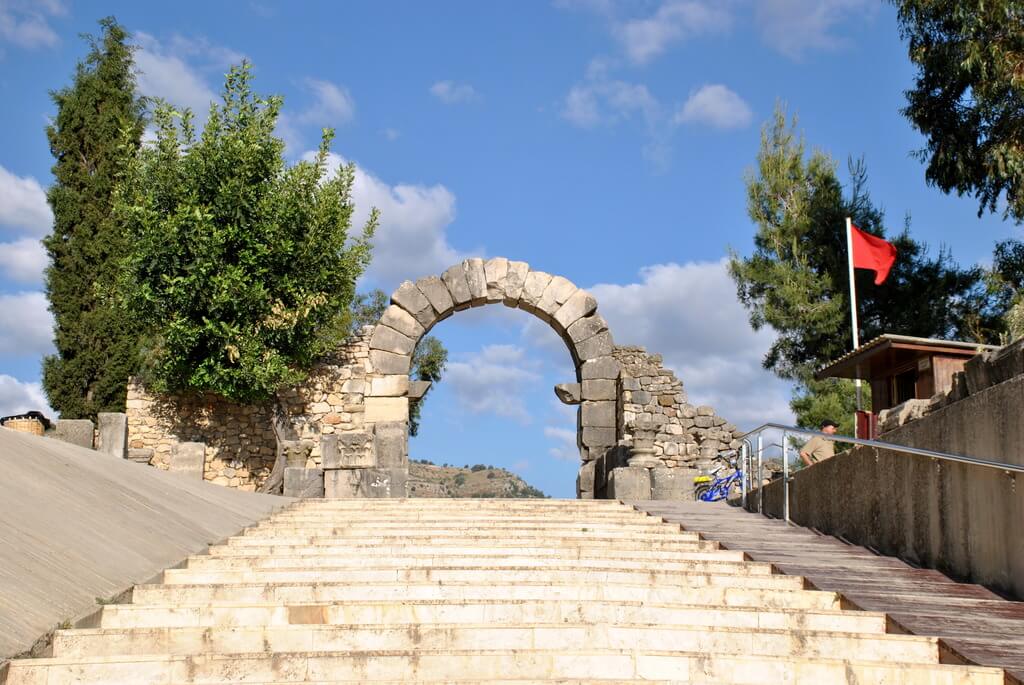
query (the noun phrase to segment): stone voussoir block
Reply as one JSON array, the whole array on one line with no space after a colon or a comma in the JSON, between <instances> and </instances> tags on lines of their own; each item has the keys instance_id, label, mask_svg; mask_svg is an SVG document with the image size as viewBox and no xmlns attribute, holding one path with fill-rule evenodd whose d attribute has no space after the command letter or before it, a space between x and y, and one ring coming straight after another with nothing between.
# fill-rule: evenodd
<instances>
[{"instance_id":1,"label":"stone voussoir block","mask_svg":"<svg viewBox=\"0 0 1024 685\"><path fill-rule=\"evenodd\" d=\"M545 272L532 270L527 274L518 302L519 308L529 312L535 312L545 290L550 283L553 277L549 274Z\"/></svg>"},{"instance_id":2,"label":"stone voussoir block","mask_svg":"<svg viewBox=\"0 0 1024 685\"><path fill-rule=\"evenodd\" d=\"M597 310L597 301L591 294L584 290L578 289L560 306L553 316L554 320L565 330L582 318L589 316Z\"/></svg>"},{"instance_id":3,"label":"stone voussoir block","mask_svg":"<svg viewBox=\"0 0 1024 685\"><path fill-rule=\"evenodd\" d=\"M577 286L567 279L561 276L553 276L550 282L549 282L536 306L540 309L552 315L578 290Z\"/></svg>"},{"instance_id":4,"label":"stone voussoir block","mask_svg":"<svg viewBox=\"0 0 1024 685\"><path fill-rule=\"evenodd\" d=\"M448 289L454 304L454 309L458 310L468 308L471 304L472 297L466 277L466 273L462 263L449 268L441 275L441 279Z\"/></svg>"},{"instance_id":5,"label":"stone voussoir block","mask_svg":"<svg viewBox=\"0 0 1024 685\"><path fill-rule=\"evenodd\" d=\"M431 304L440 319L447 317L454 309L455 305L450 289L441 278L437 276L429 276L416 281L417 286Z\"/></svg>"},{"instance_id":6,"label":"stone voussoir block","mask_svg":"<svg viewBox=\"0 0 1024 685\"><path fill-rule=\"evenodd\" d=\"M462 265L466 275L466 279L471 298L470 301L472 306L478 306L487 302L487 281L484 268L484 260L481 258L471 258L463 261Z\"/></svg>"},{"instance_id":7,"label":"stone voussoir block","mask_svg":"<svg viewBox=\"0 0 1024 685\"><path fill-rule=\"evenodd\" d=\"M614 347L613 341L609 332L605 331L575 345L576 352L579 359L583 361L594 359L611 355Z\"/></svg>"},{"instance_id":8,"label":"stone voussoir block","mask_svg":"<svg viewBox=\"0 0 1024 685\"><path fill-rule=\"evenodd\" d=\"M584 361L580 366L581 380L606 379L614 380L618 378L621 368L620 363L610 356L607 356Z\"/></svg>"},{"instance_id":9,"label":"stone voussoir block","mask_svg":"<svg viewBox=\"0 0 1024 685\"><path fill-rule=\"evenodd\" d=\"M420 289L412 281L404 281L391 296L391 303L396 305L407 311L425 328L429 328L433 323L437 315L429 301Z\"/></svg>"},{"instance_id":10,"label":"stone voussoir block","mask_svg":"<svg viewBox=\"0 0 1024 685\"><path fill-rule=\"evenodd\" d=\"M519 302L527 276L530 272L529 265L527 262L519 261L509 261L504 285L505 296L503 302L506 306L513 307L517 307Z\"/></svg>"},{"instance_id":11,"label":"stone voussoir block","mask_svg":"<svg viewBox=\"0 0 1024 685\"><path fill-rule=\"evenodd\" d=\"M567 334L572 342L577 344L608 330L607 322L598 314L595 313L579 319L570 325L567 330Z\"/></svg>"},{"instance_id":12,"label":"stone voussoir block","mask_svg":"<svg viewBox=\"0 0 1024 685\"><path fill-rule=\"evenodd\" d=\"M415 340L386 325L378 324L375 328L372 336L370 340L370 350L381 350L399 355L411 355L416 343Z\"/></svg>"},{"instance_id":13,"label":"stone voussoir block","mask_svg":"<svg viewBox=\"0 0 1024 685\"><path fill-rule=\"evenodd\" d=\"M486 261L484 265L484 269L487 293L486 297L487 301L492 303L501 302L505 299L506 294L505 289L509 263L509 259L502 257L495 257Z\"/></svg>"},{"instance_id":14,"label":"stone voussoir block","mask_svg":"<svg viewBox=\"0 0 1024 685\"><path fill-rule=\"evenodd\" d=\"M402 308L396 305L390 305L384 312L380 320L380 323L414 340L418 340L425 332L424 328L412 315Z\"/></svg>"}]
</instances>

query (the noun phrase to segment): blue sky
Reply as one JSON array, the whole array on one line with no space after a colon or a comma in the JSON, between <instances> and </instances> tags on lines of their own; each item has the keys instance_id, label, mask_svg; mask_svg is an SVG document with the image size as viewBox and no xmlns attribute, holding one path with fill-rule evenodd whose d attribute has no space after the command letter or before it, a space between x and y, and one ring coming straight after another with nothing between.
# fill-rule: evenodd
<instances>
[{"instance_id":1,"label":"blue sky","mask_svg":"<svg viewBox=\"0 0 1024 685\"><path fill-rule=\"evenodd\" d=\"M42 129L53 110L47 91L66 85L85 50L78 34L95 31L97 18L114 14L136 37L140 91L202 111L219 90L226 67L246 57L255 64L255 88L286 97L280 131L294 160L316 147L320 126L336 127L335 154L360 166L355 198L364 214L372 204L383 212L374 262L362 285L391 290L402 280L438 272L465 256L506 256L564 276L593 291L618 343L643 345L664 355L696 403L709 403L740 426L788 418L789 387L759 369L772 333L751 331L722 264L727 251L749 252L754 228L746 215L743 177L757 153L760 127L779 100L798 115L808 143L832 154L844 172L847 156L865 156L872 194L897 232L910 212L914 235L936 248L945 243L961 263L985 262L995 241L1020 231L995 217L977 218L973 201L944 195L925 184L922 165L910 155L923 141L898 112L913 76L890 6L873 0L557 0L553 2L205 2L150 3L0 0L0 280L0 414L40 407L39 361L50 349L50 321L39 281L44 259L36 241L50 230L43 194L52 162ZM411 456L456 464L490 463L511 468L551 495L572 496L576 465L573 412L557 403L550 387L574 375L565 348L549 329L521 311L490 307L456 315L433 330L452 352L448 376L430 397Z\"/></svg>"}]
</instances>

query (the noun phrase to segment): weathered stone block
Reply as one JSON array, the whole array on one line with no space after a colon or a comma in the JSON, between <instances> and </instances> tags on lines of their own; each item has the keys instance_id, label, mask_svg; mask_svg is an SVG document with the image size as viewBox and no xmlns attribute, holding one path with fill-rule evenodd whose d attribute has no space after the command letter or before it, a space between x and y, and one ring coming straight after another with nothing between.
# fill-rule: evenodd
<instances>
[{"instance_id":1,"label":"weathered stone block","mask_svg":"<svg viewBox=\"0 0 1024 685\"><path fill-rule=\"evenodd\" d=\"M455 305L448 287L438 276L429 276L416 281L417 286L428 300L436 312L439 318L443 318L450 314L453 310Z\"/></svg>"},{"instance_id":2,"label":"weathered stone block","mask_svg":"<svg viewBox=\"0 0 1024 685\"><path fill-rule=\"evenodd\" d=\"M466 273L466 279L471 298L471 305L476 306L483 304L487 301L487 281L484 269L484 260L480 258L472 258L463 261L463 267Z\"/></svg>"},{"instance_id":3,"label":"weathered stone block","mask_svg":"<svg viewBox=\"0 0 1024 685\"><path fill-rule=\"evenodd\" d=\"M407 486L408 472L407 468L374 468L359 470L359 483L358 490L359 496L369 498L407 498Z\"/></svg>"},{"instance_id":4,"label":"weathered stone block","mask_svg":"<svg viewBox=\"0 0 1024 685\"><path fill-rule=\"evenodd\" d=\"M526 278L530 271L528 263L520 261L509 261L505 281L505 296L503 302L506 306L517 307L522 293Z\"/></svg>"},{"instance_id":5,"label":"weathered stone block","mask_svg":"<svg viewBox=\"0 0 1024 685\"><path fill-rule=\"evenodd\" d=\"M203 479L205 463L205 444L200 442L183 442L175 444L172 448L169 463L169 472L178 473L191 478Z\"/></svg>"},{"instance_id":6,"label":"weathered stone block","mask_svg":"<svg viewBox=\"0 0 1024 685\"><path fill-rule=\"evenodd\" d=\"M99 448L102 452L118 458L125 458L127 454L127 438L128 434L127 415L123 413L110 413L102 412L97 414L99 434Z\"/></svg>"},{"instance_id":7,"label":"weathered stone block","mask_svg":"<svg viewBox=\"0 0 1024 685\"><path fill-rule=\"evenodd\" d=\"M284 480L283 493L285 497L308 498L323 498L325 493L324 478L324 470L317 468L287 467L284 471Z\"/></svg>"},{"instance_id":8,"label":"weathered stone block","mask_svg":"<svg viewBox=\"0 0 1024 685\"><path fill-rule=\"evenodd\" d=\"M577 482L578 490L578 496L580 491L588 491L593 493L595 484L595 471L596 465L595 461L589 461L581 465L579 470Z\"/></svg>"},{"instance_id":9,"label":"weathered stone block","mask_svg":"<svg viewBox=\"0 0 1024 685\"><path fill-rule=\"evenodd\" d=\"M965 377L969 394L975 394L987 388L992 384L989 375L988 353L984 353L976 355L965 362L964 369Z\"/></svg>"},{"instance_id":10,"label":"weathered stone block","mask_svg":"<svg viewBox=\"0 0 1024 685\"><path fill-rule=\"evenodd\" d=\"M692 500L694 488L693 479L700 474L697 469L677 468L653 468L652 473L652 493L651 498L655 500Z\"/></svg>"},{"instance_id":11,"label":"weathered stone block","mask_svg":"<svg viewBox=\"0 0 1024 685\"><path fill-rule=\"evenodd\" d=\"M424 327L410 314L407 311L396 305L390 305L384 312L379 322L414 340L418 340L423 335L425 331Z\"/></svg>"},{"instance_id":12,"label":"weathered stone block","mask_svg":"<svg viewBox=\"0 0 1024 685\"><path fill-rule=\"evenodd\" d=\"M533 312L540 301L545 289L550 283L553 277L551 275L541 271L530 271L525 278L523 287L518 302L518 307L526 311Z\"/></svg>"},{"instance_id":13,"label":"weathered stone block","mask_svg":"<svg viewBox=\"0 0 1024 685\"><path fill-rule=\"evenodd\" d=\"M451 267L442 274L441 279L448 289L453 301L455 309L463 309L469 307L471 302L472 298L466 278L466 273L461 263Z\"/></svg>"},{"instance_id":14,"label":"weathered stone block","mask_svg":"<svg viewBox=\"0 0 1024 685\"><path fill-rule=\"evenodd\" d=\"M596 358L582 363L580 370L582 380L605 379L616 380L620 372L620 363L613 358L609 357Z\"/></svg>"},{"instance_id":15,"label":"weathered stone block","mask_svg":"<svg viewBox=\"0 0 1024 685\"><path fill-rule=\"evenodd\" d=\"M486 298L488 302L502 302L505 298L505 283L508 271L509 259L502 257L496 257L486 261L484 265L484 269L487 293Z\"/></svg>"},{"instance_id":16,"label":"weathered stone block","mask_svg":"<svg viewBox=\"0 0 1024 685\"><path fill-rule=\"evenodd\" d=\"M595 313L579 319L568 326L567 333L572 342L577 344L609 329L607 323L599 314Z\"/></svg>"},{"instance_id":17,"label":"weathered stone block","mask_svg":"<svg viewBox=\"0 0 1024 685\"><path fill-rule=\"evenodd\" d=\"M614 427L594 426L584 426L582 429L582 439L583 445L589 448L594 448L602 446L613 446L616 442L616 431Z\"/></svg>"},{"instance_id":18,"label":"weathered stone block","mask_svg":"<svg viewBox=\"0 0 1024 685\"><path fill-rule=\"evenodd\" d=\"M548 284L536 306L541 309L552 314L562 305L578 290L577 286L567 279L561 276L554 276Z\"/></svg>"},{"instance_id":19,"label":"weathered stone block","mask_svg":"<svg viewBox=\"0 0 1024 685\"><path fill-rule=\"evenodd\" d=\"M372 397L397 397L406 395L409 390L410 381L408 375L402 374L394 374L378 377L373 377L369 379L370 389L368 395Z\"/></svg>"},{"instance_id":20,"label":"weathered stone block","mask_svg":"<svg viewBox=\"0 0 1024 685\"><path fill-rule=\"evenodd\" d=\"M408 396L410 400L416 400L420 399L425 395L432 385L432 381L414 380L410 380L408 388Z\"/></svg>"},{"instance_id":21,"label":"weathered stone block","mask_svg":"<svg viewBox=\"0 0 1024 685\"><path fill-rule=\"evenodd\" d=\"M602 379L583 380L581 390L581 398L584 400L616 400L616 382L612 380Z\"/></svg>"},{"instance_id":22,"label":"weathered stone block","mask_svg":"<svg viewBox=\"0 0 1024 685\"><path fill-rule=\"evenodd\" d=\"M651 474L652 469L640 467L627 467L613 468L608 476L607 494L609 498L628 501L635 500L650 500L652 491Z\"/></svg>"},{"instance_id":23,"label":"weathered stone block","mask_svg":"<svg viewBox=\"0 0 1024 685\"><path fill-rule=\"evenodd\" d=\"M554 391L559 400L563 403L569 405L575 405L580 403L581 399L581 388L579 383L562 383L554 386Z\"/></svg>"},{"instance_id":24,"label":"weathered stone block","mask_svg":"<svg viewBox=\"0 0 1024 685\"><path fill-rule=\"evenodd\" d=\"M324 469L339 469L369 468L375 466L375 458L369 447L370 436L364 431L348 431L343 433L321 436L322 465Z\"/></svg>"},{"instance_id":25,"label":"weathered stone block","mask_svg":"<svg viewBox=\"0 0 1024 685\"><path fill-rule=\"evenodd\" d=\"M322 435L320 439L320 444L321 464L324 469L329 469L340 468L340 456L338 434L332 433Z\"/></svg>"},{"instance_id":26,"label":"weathered stone block","mask_svg":"<svg viewBox=\"0 0 1024 685\"><path fill-rule=\"evenodd\" d=\"M149 465L154 454L154 450L151 448L129 448L127 451L127 459L140 464Z\"/></svg>"},{"instance_id":27,"label":"weathered stone block","mask_svg":"<svg viewBox=\"0 0 1024 685\"><path fill-rule=\"evenodd\" d=\"M365 402L364 422L368 424L383 422L408 422L408 399L404 397L366 397Z\"/></svg>"},{"instance_id":28,"label":"weathered stone block","mask_svg":"<svg viewBox=\"0 0 1024 685\"><path fill-rule=\"evenodd\" d=\"M397 354L381 350L370 350L369 357L372 368L375 373L383 375L398 374L408 374L411 366L411 355Z\"/></svg>"},{"instance_id":29,"label":"weathered stone block","mask_svg":"<svg viewBox=\"0 0 1024 685\"><path fill-rule=\"evenodd\" d=\"M94 444L94 424L88 419L60 419L55 422L53 431L48 433L47 436L82 447L92 449Z\"/></svg>"},{"instance_id":30,"label":"weathered stone block","mask_svg":"<svg viewBox=\"0 0 1024 685\"><path fill-rule=\"evenodd\" d=\"M376 457L376 467L381 468L408 468L408 425L403 422L389 422L385 423L377 423L374 430L374 449Z\"/></svg>"},{"instance_id":31,"label":"weathered stone block","mask_svg":"<svg viewBox=\"0 0 1024 685\"><path fill-rule=\"evenodd\" d=\"M554 319L564 331L581 319L590 315L596 311L597 305L596 299L589 293L583 290L576 290L559 308L554 314Z\"/></svg>"},{"instance_id":32,"label":"weathered stone block","mask_svg":"<svg viewBox=\"0 0 1024 685\"><path fill-rule=\"evenodd\" d=\"M582 404L581 417L582 425L585 427L591 426L600 427L610 427L614 428L616 424L616 403L613 401L584 401Z\"/></svg>"},{"instance_id":33,"label":"weathered stone block","mask_svg":"<svg viewBox=\"0 0 1024 685\"><path fill-rule=\"evenodd\" d=\"M371 349L381 350L400 355L411 355L416 341L391 328L379 323L375 328L369 344Z\"/></svg>"},{"instance_id":34,"label":"weathered stone block","mask_svg":"<svg viewBox=\"0 0 1024 685\"><path fill-rule=\"evenodd\" d=\"M391 302L407 311L425 328L429 328L433 323L436 317L436 313L426 297L412 281L404 281L391 296Z\"/></svg>"},{"instance_id":35,"label":"weathered stone block","mask_svg":"<svg viewBox=\"0 0 1024 685\"><path fill-rule=\"evenodd\" d=\"M360 477L360 473L368 469L337 469L324 472L324 478L325 496L328 498L355 498L361 496L359 491Z\"/></svg>"},{"instance_id":36,"label":"weathered stone block","mask_svg":"<svg viewBox=\"0 0 1024 685\"><path fill-rule=\"evenodd\" d=\"M581 342L575 345L575 347L578 358L582 361L611 355L614 345L611 335L607 330Z\"/></svg>"}]
</instances>

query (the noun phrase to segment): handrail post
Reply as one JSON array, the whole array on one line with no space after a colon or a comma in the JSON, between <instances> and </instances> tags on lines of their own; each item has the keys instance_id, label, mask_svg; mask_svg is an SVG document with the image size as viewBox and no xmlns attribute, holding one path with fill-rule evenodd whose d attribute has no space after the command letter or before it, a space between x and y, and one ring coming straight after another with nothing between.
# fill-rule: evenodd
<instances>
[{"instance_id":1,"label":"handrail post","mask_svg":"<svg viewBox=\"0 0 1024 685\"><path fill-rule=\"evenodd\" d=\"M744 440L740 449L740 468L742 469L741 488L741 507L746 510L747 495L749 476L749 441Z\"/></svg>"},{"instance_id":2,"label":"handrail post","mask_svg":"<svg viewBox=\"0 0 1024 685\"><path fill-rule=\"evenodd\" d=\"M763 515L763 492L764 488L763 467L763 432L758 432L757 437L757 460L758 468L757 472L758 496L758 513Z\"/></svg>"},{"instance_id":3,"label":"handrail post","mask_svg":"<svg viewBox=\"0 0 1024 685\"><path fill-rule=\"evenodd\" d=\"M783 467L783 498L784 496L783 509L784 519L788 524L790 520L789 507L789 466L788 462L789 440L789 435L788 431L783 431L782 447Z\"/></svg>"}]
</instances>

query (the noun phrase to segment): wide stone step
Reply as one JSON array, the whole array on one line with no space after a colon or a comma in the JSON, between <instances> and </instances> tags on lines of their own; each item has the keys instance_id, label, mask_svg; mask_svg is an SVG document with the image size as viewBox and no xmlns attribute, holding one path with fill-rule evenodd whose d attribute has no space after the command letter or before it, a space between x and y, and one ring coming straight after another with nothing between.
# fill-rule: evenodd
<instances>
[{"instance_id":1,"label":"wide stone step","mask_svg":"<svg viewBox=\"0 0 1024 685\"><path fill-rule=\"evenodd\" d=\"M680 559L694 553L708 554L723 551L716 543L704 542L682 543L672 548L652 550L642 545L640 549L619 546L614 548L594 547L584 544L548 546L510 544L500 540L493 540L484 545L446 544L442 545L410 544L375 545L369 544L307 546L303 545L220 545L209 548L207 556L213 557L292 556L296 557L325 556L371 555L380 557L433 554L442 554L451 556L524 555L568 555L572 558L600 557L605 559L613 553L620 558L649 559ZM727 551L731 554L742 554L738 551Z\"/></svg>"},{"instance_id":2,"label":"wide stone step","mask_svg":"<svg viewBox=\"0 0 1024 685\"><path fill-rule=\"evenodd\" d=\"M883 633L888 625L885 615L876 612L840 611L839 599L824 593L798 593L776 592L771 601L774 606L766 606L756 597L732 596L733 605L708 606L702 603L664 603L535 600L499 601L446 600L356 601L333 604L210 604L194 606L144 604L109 605L102 608L89 627L109 629L120 628L194 627L314 624L376 624L381 625L442 623L519 624L651 624L669 626L721 626L870 633Z\"/></svg>"},{"instance_id":3,"label":"wide stone step","mask_svg":"<svg viewBox=\"0 0 1024 685\"><path fill-rule=\"evenodd\" d=\"M467 521L490 522L555 522L559 521L579 523L619 523L661 525L667 522L660 517L653 517L634 512L622 511L598 512L588 512L586 516L573 515L559 516L542 512L511 512L507 513L491 512L426 511L422 512L402 514L400 521L415 522L433 521L442 522L463 522ZM290 521L313 522L328 520L363 522L382 522L395 521L396 517L376 512L351 511L286 511L274 516L274 521Z\"/></svg>"},{"instance_id":4,"label":"wide stone step","mask_svg":"<svg viewBox=\"0 0 1024 685\"><path fill-rule=\"evenodd\" d=\"M625 584L589 586L581 584L576 577L538 582L530 580L519 582L500 579L484 584L428 583L283 583L247 582L228 584L171 585L159 584L137 585L133 590L133 603L206 604L212 602L269 602L302 603L337 602L372 597L382 599L546 599L650 601L658 603L692 600L691 589L707 595L709 603L715 601L716 590L726 590L738 594L744 591L804 590L803 578L787 576L754 576L748 577L695 575L685 577L687 584L680 583L675 586L658 586L654 584Z\"/></svg>"},{"instance_id":5,"label":"wide stone step","mask_svg":"<svg viewBox=\"0 0 1024 685\"><path fill-rule=\"evenodd\" d=\"M499 531L492 533L481 533L453 530L437 531L414 529L401 533L369 533L361 534L357 531L317 532L310 534L297 529L291 534L275 531L269 534L234 536L226 542L231 545L279 545L283 544L298 545L336 544L356 543L389 545L410 541L426 543L441 539L441 544L461 540L463 544L486 544L498 540L525 545L551 545L578 544L611 546L618 545L635 548L641 545L655 549L660 545L670 548L681 543L699 541L697 534L684 533L662 534L624 533L620 534L608 533L597 534L581 532L559 531L531 534L527 532Z\"/></svg>"},{"instance_id":6,"label":"wide stone step","mask_svg":"<svg viewBox=\"0 0 1024 685\"><path fill-rule=\"evenodd\" d=\"M360 550L377 551L377 555L387 554L389 550L401 550L410 547L428 547L441 550L478 548L497 548L506 550L527 549L541 547L617 554L621 551L652 553L702 550L706 551L722 549L717 543L707 541L679 540L632 542L628 540L605 541L582 538L551 538L541 539L485 537L474 539L462 537L413 538L407 539L395 537L381 538L341 537L292 537L284 539L274 539L239 536L227 540L225 544L210 548L210 555L229 554L320 554L339 554L338 550L351 550L357 554Z\"/></svg>"},{"instance_id":7,"label":"wide stone step","mask_svg":"<svg viewBox=\"0 0 1024 685\"><path fill-rule=\"evenodd\" d=\"M334 535L405 536L412 534L420 536L448 536L463 534L474 537L504 535L509 534L520 537L555 536L574 536L627 538L637 535L642 539L657 539L680 536L684 539L700 539L697 534L684 532L668 523L656 526L631 525L527 524L497 524L488 526L467 522L463 525L411 525L349 524L326 521L323 525L292 525L286 522L282 524L273 522L244 530L244 536Z\"/></svg>"},{"instance_id":8,"label":"wide stone step","mask_svg":"<svg viewBox=\"0 0 1024 685\"><path fill-rule=\"evenodd\" d=\"M767 574L771 572L770 565L754 562L723 559L697 559L673 561L660 561L587 558L579 559L564 557L541 558L535 557L457 557L437 556L433 557L411 557L405 560L349 557L277 557L252 559L247 563L237 563L237 558L211 557L196 557L189 561L183 571L203 571L245 573L295 571L345 571L349 570L372 571L406 570L411 572L432 569L467 569L485 570L509 568L519 570L528 568L562 570L599 571L624 571L706 573Z\"/></svg>"},{"instance_id":9,"label":"wide stone step","mask_svg":"<svg viewBox=\"0 0 1024 685\"><path fill-rule=\"evenodd\" d=\"M266 654L223 654L183 656L91 657L68 659L51 658L11 662L7 685L69 685L86 682L92 685L144 685L160 683L234 683L443 680L578 679L591 681L645 679L742 685L773 683L890 683L904 685L1006 685L1003 671L990 668L886 662L852 662L844 660L670 652L631 649L574 651L442 650L419 650L408 652L352 652L344 653L298 652Z\"/></svg>"},{"instance_id":10,"label":"wide stone step","mask_svg":"<svg viewBox=\"0 0 1024 685\"><path fill-rule=\"evenodd\" d=\"M419 553L408 553L399 557L379 557L372 560L372 568L460 566L474 565L479 566L511 565L516 566L565 566L571 564L589 568L659 568L669 570L683 570L693 563L749 563L741 552L703 552L699 551L675 553L671 559L651 554L645 557L619 555L610 561L607 555L581 555L568 551L553 550L544 554L530 554L517 550L506 553L476 554L454 554L426 550ZM188 558L186 568L215 570L325 567L337 568L348 567L368 567L366 556L358 555L281 555L275 556L253 555L217 556L199 555Z\"/></svg>"},{"instance_id":11,"label":"wide stone step","mask_svg":"<svg viewBox=\"0 0 1024 685\"><path fill-rule=\"evenodd\" d=\"M693 586L694 582L706 584L705 578L723 578L730 582L752 579L760 580L771 575L771 566L751 563L717 565L701 562L693 562L692 570L678 571L655 569L590 569L573 566L544 568L503 566L483 567L459 567L366 569L298 569L227 571L188 569L169 569L163 573L163 583L170 585L217 584L247 582L284 583L385 583L408 582L469 583L514 582L521 581L544 582L621 583Z\"/></svg>"},{"instance_id":12,"label":"wide stone step","mask_svg":"<svg viewBox=\"0 0 1024 685\"><path fill-rule=\"evenodd\" d=\"M789 629L779 630L761 627L667 626L638 624L596 625L504 625L464 624L235 626L67 630L56 631L52 653L55 658L100 656L185 655L228 653L305 652L351 652L423 650L534 650L538 649L570 651L641 648L669 652L706 652L720 656L729 654L922 663L938 663L942 656L938 639L903 635L881 635Z\"/></svg>"}]
</instances>

